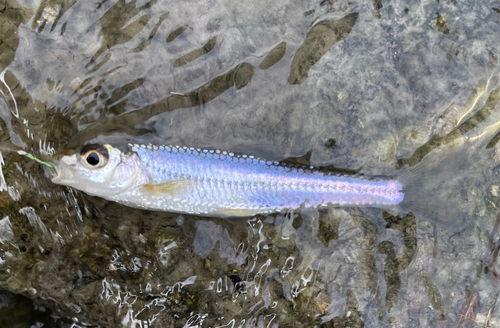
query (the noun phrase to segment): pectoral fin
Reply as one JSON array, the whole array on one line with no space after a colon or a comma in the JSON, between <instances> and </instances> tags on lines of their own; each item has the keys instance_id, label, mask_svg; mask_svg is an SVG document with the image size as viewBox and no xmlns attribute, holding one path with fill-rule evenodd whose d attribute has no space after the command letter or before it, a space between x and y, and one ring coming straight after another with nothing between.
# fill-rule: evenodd
<instances>
[{"instance_id":1,"label":"pectoral fin","mask_svg":"<svg viewBox=\"0 0 500 328\"><path fill-rule=\"evenodd\" d=\"M146 192L154 194L164 194L173 195L181 193L186 190L193 186L193 181L187 180L174 180L161 183L157 184L151 183L141 186Z\"/></svg>"}]
</instances>

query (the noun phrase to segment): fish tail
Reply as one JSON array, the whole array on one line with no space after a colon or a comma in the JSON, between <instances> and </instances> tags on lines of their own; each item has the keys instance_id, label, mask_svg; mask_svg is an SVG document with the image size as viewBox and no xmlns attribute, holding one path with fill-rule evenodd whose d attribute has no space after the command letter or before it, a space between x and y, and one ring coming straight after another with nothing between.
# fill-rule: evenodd
<instances>
[{"instance_id":1,"label":"fish tail","mask_svg":"<svg viewBox=\"0 0 500 328\"><path fill-rule=\"evenodd\" d=\"M477 140L470 138L458 145L447 145L435 150L428 154L417 164L411 167L405 167L397 178L402 187L404 198L397 208L402 212L411 212L418 218L442 225L451 228L461 229L474 223L474 217L478 215L478 207L484 206L485 199L480 194L484 190L489 181L479 181L492 172L492 168L485 167L491 158L492 150L487 148L488 138Z\"/></svg>"}]
</instances>

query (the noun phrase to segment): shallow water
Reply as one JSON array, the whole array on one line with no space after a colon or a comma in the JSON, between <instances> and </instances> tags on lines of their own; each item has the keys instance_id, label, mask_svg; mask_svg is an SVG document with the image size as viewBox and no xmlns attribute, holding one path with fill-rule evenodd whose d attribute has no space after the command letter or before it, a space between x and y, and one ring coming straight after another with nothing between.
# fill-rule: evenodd
<instances>
[{"instance_id":1,"label":"shallow water","mask_svg":"<svg viewBox=\"0 0 500 328\"><path fill-rule=\"evenodd\" d=\"M329 209L321 212L311 209L247 219L229 220L135 210L56 185L40 165L14 153L2 151L0 191L0 288L31 298L37 304L53 310L44 317L48 325L82 327L384 327L500 327L498 268L499 150L495 133L500 116L498 66L500 3L484 1L294 1L116 1L8 1L0 4L0 148L21 148L37 155L78 149L86 142L174 144L246 153L273 160L310 155L295 161L373 175L394 175L402 164L417 164L423 157L440 158L453 143L474 157L474 166L458 172L435 196L446 206L463 199L469 215L468 226L438 225L415 216L364 208ZM37 316L25 307L8 305L13 315ZM464 141L481 139L481 147Z\"/></svg>"}]
</instances>

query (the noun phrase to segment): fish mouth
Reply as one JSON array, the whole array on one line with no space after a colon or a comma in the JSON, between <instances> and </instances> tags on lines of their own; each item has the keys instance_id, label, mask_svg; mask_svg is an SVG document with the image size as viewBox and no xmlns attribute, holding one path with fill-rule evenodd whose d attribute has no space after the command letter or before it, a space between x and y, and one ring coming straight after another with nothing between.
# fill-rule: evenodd
<instances>
[{"instance_id":1,"label":"fish mouth","mask_svg":"<svg viewBox=\"0 0 500 328\"><path fill-rule=\"evenodd\" d=\"M74 176L71 172L71 171L64 168L65 167L61 168L60 165L56 164L57 165L53 165L53 167L49 168L49 170L52 175L51 181L56 184L65 185L69 185L77 183L77 182L74 178Z\"/></svg>"},{"instance_id":2,"label":"fish mouth","mask_svg":"<svg viewBox=\"0 0 500 328\"><path fill-rule=\"evenodd\" d=\"M53 183L58 184L70 184L73 182L77 182L73 179L73 175L68 173L64 171L59 171L59 173L56 169L56 175L53 176L51 180Z\"/></svg>"},{"instance_id":3,"label":"fish mouth","mask_svg":"<svg viewBox=\"0 0 500 328\"><path fill-rule=\"evenodd\" d=\"M78 182L75 178L74 174L72 172L76 162L76 155L70 156L64 156L56 158L53 157L52 156L48 162L52 166L48 168L52 176L51 181L56 184L67 185L74 184Z\"/></svg>"},{"instance_id":4,"label":"fish mouth","mask_svg":"<svg viewBox=\"0 0 500 328\"><path fill-rule=\"evenodd\" d=\"M60 172L59 167L59 161L56 160L51 158L52 159L46 160L46 163L50 164L50 166L47 165L45 166L52 176L53 177L57 176Z\"/></svg>"},{"instance_id":5,"label":"fish mouth","mask_svg":"<svg viewBox=\"0 0 500 328\"><path fill-rule=\"evenodd\" d=\"M52 177L51 178L51 179L56 176L59 175L59 165L60 161L52 157L46 157L48 158L43 158L43 161L37 159L37 163L42 164L42 167L46 173L49 172Z\"/></svg>"}]
</instances>

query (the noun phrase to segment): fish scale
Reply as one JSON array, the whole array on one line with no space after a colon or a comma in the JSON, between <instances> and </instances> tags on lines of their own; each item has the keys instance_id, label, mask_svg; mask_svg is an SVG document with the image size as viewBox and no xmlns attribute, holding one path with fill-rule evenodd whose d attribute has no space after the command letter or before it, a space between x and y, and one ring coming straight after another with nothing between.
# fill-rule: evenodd
<instances>
[{"instance_id":1,"label":"fish scale","mask_svg":"<svg viewBox=\"0 0 500 328\"><path fill-rule=\"evenodd\" d=\"M231 153L173 146L130 145L133 152L137 155L153 185L160 185L174 181L182 181L187 186L172 194L137 195L140 197L127 202L135 202L135 206L149 209L200 214L208 214L231 215L274 212L289 208L297 208L303 205L316 207L328 204L362 206L393 206L399 204L404 198L401 185L397 180L367 179L360 177L338 176L312 170L294 168L247 156L235 156Z\"/></svg>"}]
</instances>

